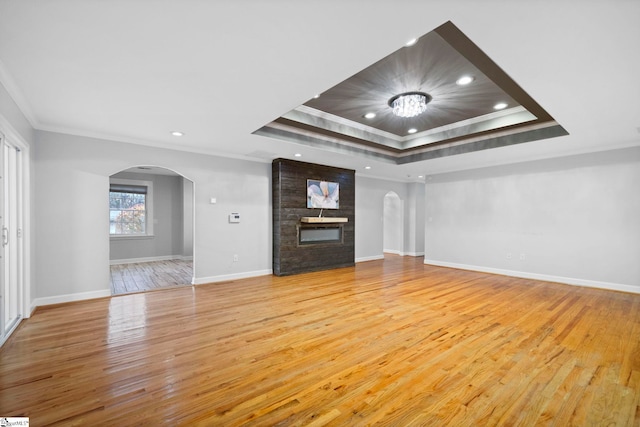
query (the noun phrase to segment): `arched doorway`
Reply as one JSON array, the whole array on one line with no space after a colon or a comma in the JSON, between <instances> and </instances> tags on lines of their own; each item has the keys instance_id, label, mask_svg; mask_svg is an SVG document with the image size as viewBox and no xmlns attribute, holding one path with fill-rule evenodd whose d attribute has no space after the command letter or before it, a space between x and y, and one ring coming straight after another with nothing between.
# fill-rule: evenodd
<instances>
[{"instance_id":1,"label":"arched doorway","mask_svg":"<svg viewBox=\"0 0 640 427\"><path fill-rule=\"evenodd\" d=\"M175 171L163 167L142 165L126 169L109 176L109 212L110 224L109 228L110 248L110 285L112 295L153 290L170 287L191 285L193 280L194 190L193 182Z\"/></svg>"},{"instance_id":2,"label":"arched doorway","mask_svg":"<svg viewBox=\"0 0 640 427\"><path fill-rule=\"evenodd\" d=\"M404 204L396 192L390 191L384 196L383 215L383 252L401 255L404 255Z\"/></svg>"}]
</instances>

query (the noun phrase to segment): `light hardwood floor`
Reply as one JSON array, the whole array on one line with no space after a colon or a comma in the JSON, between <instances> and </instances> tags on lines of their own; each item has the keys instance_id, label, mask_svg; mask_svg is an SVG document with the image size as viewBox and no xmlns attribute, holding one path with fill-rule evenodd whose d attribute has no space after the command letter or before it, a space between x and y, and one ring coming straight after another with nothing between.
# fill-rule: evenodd
<instances>
[{"instance_id":1,"label":"light hardwood floor","mask_svg":"<svg viewBox=\"0 0 640 427\"><path fill-rule=\"evenodd\" d=\"M190 286L193 275L193 270L192 261L188 260L167 260L161 261L110 265L110 283L112 295L147 291L179 286Z\"/></svg>"},{"instance_id":2,"label":"light hardwood floor","mask_svg":"<svg viewBox=\"0 0 640 427\"><path fill-rule=\"evenodd\" d=\"M640 295L584 288L422 265L422 258L387 256L385 260L359 263L356 267L280 278L269 276L201 286L119 296L41 308L21 326L0 351L0 416L29 416L33 426L168 425L234 426L239 425L423 426L638 425L640 418Z\"/></svg>"}]
</instances>

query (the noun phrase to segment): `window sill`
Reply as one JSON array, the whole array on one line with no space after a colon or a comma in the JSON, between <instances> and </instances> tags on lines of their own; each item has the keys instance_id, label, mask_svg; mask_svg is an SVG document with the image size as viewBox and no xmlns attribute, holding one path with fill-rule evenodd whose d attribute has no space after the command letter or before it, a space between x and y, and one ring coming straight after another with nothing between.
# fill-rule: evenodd
<instances>
[{"instance_id":1,"label":"window sill","mask_svg":"<svg viewBox=\"0 0 640 427\"><path fill-rule=\"evenodd\" d=\"M152 235L144 234L146 235L110 235L110 240L116 241L121 240L137 240L152 239L156 236Z\"/></svg>"}]
</instances>

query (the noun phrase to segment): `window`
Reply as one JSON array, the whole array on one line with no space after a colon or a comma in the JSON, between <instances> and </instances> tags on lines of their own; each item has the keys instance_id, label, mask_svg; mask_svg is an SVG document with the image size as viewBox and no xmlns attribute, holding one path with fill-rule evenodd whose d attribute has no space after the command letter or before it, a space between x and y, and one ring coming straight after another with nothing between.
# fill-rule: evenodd
<instances>
[{"instance_id":1,"label":"window","mask_svg":"<svg viewBox=\"0 0 640 427\"><path fill-rule=\"evenodd\" d=\"M147 181L119 180L112 179L110 183L109 198L110 236L145 236L152 235L152 218L151 213L152 197L152 183Z\"/></svg>"}]
</instances>

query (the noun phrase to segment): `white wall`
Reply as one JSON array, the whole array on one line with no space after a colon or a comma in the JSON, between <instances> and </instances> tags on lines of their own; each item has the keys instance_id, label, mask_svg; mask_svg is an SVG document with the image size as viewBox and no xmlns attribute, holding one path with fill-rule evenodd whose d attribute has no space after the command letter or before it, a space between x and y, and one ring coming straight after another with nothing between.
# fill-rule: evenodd
<instances>
[{"instance_id":1,"label":"white wall","mask_svg":"<svg viewBox=\"0 0 640 427\"><path fill-rule=\"evenodd\" d=\"M640 193L636 187L640 180L640 148L629 149L431 176L424 192L421 184L405 183L356 176L356 261L381 258L383 254L383 197L390 191L396 192L405 203L405 253L419 253L425 247L427 262L546 278L567 278L574 283L640 291ZM139 164L165 167L183 174L194 181L195 206L194 273L198 283L271 273L271 164L195 154L47 132L37 132L34 158L35 180L33 221L38 233L36 238L33 297L46 304L73 295L88 297L108 294L109 268L108 207L107 192L109 175ZM228 214L239 211L242 219L240 224L228 224ZM71 197L60 197L60 188L66 188ZM210 197L217 197L217 204L209 204ZM236 253L240 261L232 262Z\"/></svg>"},{"instance_id":2,"label":"white wall","mask_svg":"<svg viewBox=\"0 0 640 427\"><path fill-rule=\"evenodd\" d=\"M404 203L404 243L402 247L402 253L410 255L421 255L421 253L415 253L413 249L424 248L424 236L422 224L411 224L413 220L417 221L424 217L424 184L416 183L407 183L364 177L356 175L355 211L356 215L355 238L355 255L356 261L364 261L372 259L379 259L383 257L384 197L390 191L395 192Z\"/></svg>"},{"instance_id":3,"label":"white wall","mask_svg":"<svg viewBox=\"0 0 640 427\"><path fill-rule=\"evenodd\" d=\"M191 258L193 255L193 199L194 195L193 182L183 178L182 183L183 181L183 231L182 254L184 258Z\"/></svg>"},{"instance_id":4,"label":"white wall","mask_svg":"<svg viewBox=\"0 0 640 427\"><path fill-rule=\"evenodd\" d=\"M108 188L109 176L117 172L139 164L164 167L180 173L194 182L195 202L194 274L197 283L271 273L271 164L262 163L189 153L48 132L37 132L35 163L36 175L35 202L38 207L34 216L38 232L36 255L36 296L42 304L55 301L55 297L79 294L87 297L108 294L109 282ZM230 212L240 212L242 219L240 224L230 224L227 219ZM60 189L67 189L70 197L61 197ZM210 204L210 197L217 197L217 204ZM232 261L237 253L239 262Z\"/></svg>"},{"instance_id":5,"label":"white wall","mask_svg":"<svg viewBox=\"0 0 640 427\"><path fill-rule=\"evenodd\" d=\"M426 188L425 262L585 285L640 292L640 148L625 149L430 176Z\"/></svg>"},{"instance_id":6,"label":"white wall","mask_svg":"<svg viewBox=\"0 0 640 427\"><path fill-rule=\"evenodd\" d=\"M405 227L404 231L405 253L410 255L417 256L424 255L425 205L425 185L422 183L407 183L407 198L405 202Z\"/></svg>"}]
</instances>

